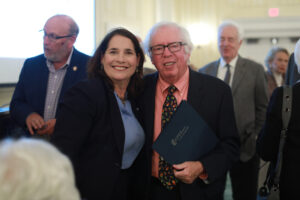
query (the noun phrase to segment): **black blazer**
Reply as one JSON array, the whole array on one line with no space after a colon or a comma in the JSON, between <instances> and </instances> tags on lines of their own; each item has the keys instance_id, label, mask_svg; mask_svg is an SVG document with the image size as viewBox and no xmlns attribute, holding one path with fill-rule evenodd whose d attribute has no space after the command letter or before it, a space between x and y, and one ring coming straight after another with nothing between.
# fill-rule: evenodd
<instances>
[{"instance_id":1,"label":"black blazer","mask_svg":"<svg viewBox=\"0 0 300 200\"><path fill-rule=\"evenodd\" d=\"M78 188L83 199L92 200L106 200L110 199L114 188L117 183L116 181L120 173L124 143L125 132L119 108L113 92L104 81L97 79L80 82L69 90L64 97L64 101L60 105L58 109L57 120L55 130L51 141L56 146L65 154L70 158L74 167L76 182ZM134 101L131 101L133 111L138 119L140 119L139 110Z\"/></svg>"},{"instance_id":2,"label":"black blazer","mask_svg":"<svg viewBox=\"0 0 300 200\"><path fill-rule=\"evenodd\" d=\"M283 151L283 155L282 168L280 180L280 199L293 199L299 195L298 189L299 191L300 167L300 103L300 83L296 83L293 87L292 111L287 133L286 142ZM275 161L277 157L280 137L280 133L282 128L282 103L283 87L278 87L280 88L275 89L271 97L268 108L266 117L266 121L257 141L257 151L264 161Z\"/></svg>"},{"instance_id":3,"label":"black blazer","mask_svg":"<svg viewBox=\"0 0 300 200\"><path fill-rule=\"evenodd\" d=\"M223 82L213 77L190 70L190 75L188 95L188 101L199 113L216 134L220 141L216 148L204 157L199 159L202 163L209 177L208 179L210 183L206 185L201 179L196 179L193 184L189 184L179 183L180 185L181 196L182 200L214 199L218 199L222 198L225 185L226 173L239 158L239 138L236 127L233 109L233 102L230 88ZM152 149L153 133L155 98L156 84L158 77L158 73L156 73L145 77L145 90L142 96L142 112L145 119L145 129L147 138L146 140L148 171L147 181L150 187Z\"/></svg>"}]
</instances>

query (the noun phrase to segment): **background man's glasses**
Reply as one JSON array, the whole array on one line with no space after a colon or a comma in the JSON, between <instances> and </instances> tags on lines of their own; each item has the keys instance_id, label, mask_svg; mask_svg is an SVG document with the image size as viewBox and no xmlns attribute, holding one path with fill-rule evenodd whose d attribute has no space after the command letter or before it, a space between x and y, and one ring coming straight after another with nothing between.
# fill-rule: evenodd
<instances>
[{"instance_id":1,"label":"background man's glasses","mask_svg":"<svg viewBox=\"0 0 300 200\"><path fill-rule=\"evenodd\" d=\"M155 55L159 55L163 54L164 51L166 47L170 50L169 51L173 53L181 50L181 46L186 45L186 43L180 42L172 42L174 43L170 43L166 45L158 45L150 47L150 49L151 53Z\"/></svg>"},{"instance_id":2,"label":"background man's glasses","mask_svg":"<svg viewBox=\"0 0 300 200\"><path fill-rule=\"evenodd\" d=\"M64 38L71 37L74 35L72 34L62 36L58 36L52 33L48 34L43 30L40 31L44 31L43 39L44 37L44 40L46 36L51 42L53 42L60 39Z\"/></svg>"}]
</instances>

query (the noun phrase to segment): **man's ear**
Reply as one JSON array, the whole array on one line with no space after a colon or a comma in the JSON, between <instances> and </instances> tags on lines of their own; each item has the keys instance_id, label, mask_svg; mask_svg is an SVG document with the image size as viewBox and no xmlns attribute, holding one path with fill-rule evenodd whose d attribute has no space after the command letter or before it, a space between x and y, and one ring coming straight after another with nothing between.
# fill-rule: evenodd
<instances>
[{"instance_id":1,"label":"man's ear","mask_svg":"<svg viewBox=\"0 0 300 200\"><path fill-rule=\"evenodd\" d=\"M243 41L244 40L240 40L239 43L239 47L242 45Z\"/></svg>"},{"instance_id":2,"label":"man's ear","mask_svg":"<svg viewBox=\"0 0 300 200\"><path fill-rule=\"evenodd\" d=\"M76 35L72 35L69 39L70 40L70 44L73 46L76 41L77 37Z\"/></svg>"}]
</instances>

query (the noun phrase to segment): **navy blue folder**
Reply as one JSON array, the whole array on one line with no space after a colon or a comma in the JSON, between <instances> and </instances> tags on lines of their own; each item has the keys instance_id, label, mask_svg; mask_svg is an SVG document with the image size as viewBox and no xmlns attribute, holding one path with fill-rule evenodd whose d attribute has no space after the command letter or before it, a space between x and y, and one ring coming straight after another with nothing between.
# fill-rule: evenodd
<instances>
[{"instance_id":1,"label":"navy blue folder","mask_svg":"<svg viewBox=\"0 0 300 200\"><path fill-rule=\"evenodd\" d=\"M186 101L182 101L173 115L169 123L165 125L162 131L152 146L154 150L158 152L168 163L173 164L177 164L182 163L186 161L194 161L198 160L203 156L209 152L214 149L214 148L218 142L218 139L215 134L194 108Z\"/></svg>"}]
</instances>

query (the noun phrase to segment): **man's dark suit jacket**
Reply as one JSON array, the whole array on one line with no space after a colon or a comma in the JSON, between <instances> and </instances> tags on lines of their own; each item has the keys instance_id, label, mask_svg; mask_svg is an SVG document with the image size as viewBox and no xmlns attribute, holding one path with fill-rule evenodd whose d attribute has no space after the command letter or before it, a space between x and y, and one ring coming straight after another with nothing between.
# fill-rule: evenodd
<instances>
[{"instance_id":1,"label":"man's dark suit jacket","mask_svg":"<svg viewBox=\"0 0 300 200\"><path fill-rule=\"evenodd\" d=\"M49 71L46 63L46 59L43 54L27 59L26 60L21 71L18 82L15 89L10 106L10 113L13 120L17 122L18 125L25 128L26 124L25 120L30 113L35 112L40 114L43 118L45 101L47 90L48 79ZM89 58L90 57L74 49L71 59L70 64L67 69L67 70L60 93L59 102L61 102L64 93L72 86L79 81L86 78L86 64Z\"/></svg>"},{"instance_id":2,"label":"man's dark suit jacket","mask_svg":"<svg viewBox=\"0 0 300 200\"><path fill-rule=\"evenodd\" d=\"M285 145L283 151L283 155L282 168L280 178L280 199L286 200L293 199L299 195L300 163L300 119L300 104L297 102L300 102L300 83L296 83L293 87L292 109L290 121L287 130L287 136L285 140ZM274 162L277 159L280 137L282 126L282 111L283 93L283 89L284 88L280 87L275 89L272 95L268 106L266 120L265 124L257 140L257 151L264 161L272 161Z\"/></svg>"},{"instance_id":3,"label":"man's dark suit jacket","mask_svg":"<svg viewBox=\"0 0 300 200\"><path fill-rule=\"evenodd\" d=\"M203 118L215 133L220 140L220 141L216 148L199 160L208 174L208 178L209 184L205 184L199 177L191 184L185 184L181 182L179 184L182 200L195 200L201 199L205 200L210 199L218 199L222 198L225 185L225 181L226 173L239 158L239 138L236 127L233 109L233 102L230 88L223 82L213 77L190 70L190 76L188 94L187 100ZM149 186L150 184L153 135L156 85L158 77L158 72L145 77L145 88L142 103L142 110L145 123L147 155L148 174L147 179Z\"/></svg>"},{"instance_id":4,"label":"man's dark suit jacket","mask_svg":"<svg viewBox=\"0 0 300 200\"><path fill-rule=\"evenodd\" d=\"M118 104L112 89L109 89L108 85L99 79L95 79L81 82L73 87L65 94L63 102L59 105L57 116L57 120L54 133L51 138L51 142L70 158L74 167L76 182L78 188L83 199L92 200L108 200L112 199L112 195L117 195L122 196L122 194L113 194L116 185L121 184L117 181L121 171L122 157L124 147L125 133L121 115ZM131 101L132 109L138 120L140 120L139 110L134 101ZM132 169L137 177L143 168L137 166L138 158L134 164ZM142 187L144 184L137 184L136 187ZM142 191L136 189L137 193Z\"/></svg>"}]
</instances>

